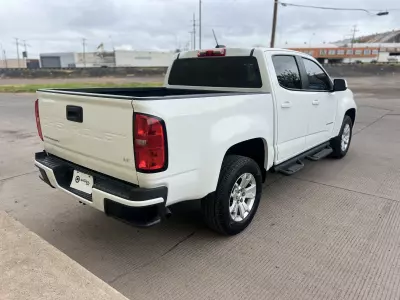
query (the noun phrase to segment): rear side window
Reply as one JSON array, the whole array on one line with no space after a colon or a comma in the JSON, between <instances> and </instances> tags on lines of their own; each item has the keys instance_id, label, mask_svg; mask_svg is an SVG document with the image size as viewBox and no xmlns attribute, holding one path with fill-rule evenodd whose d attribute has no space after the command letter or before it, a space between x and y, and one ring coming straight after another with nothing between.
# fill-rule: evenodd
<instances>
[{"instance_id":1,"label":"rear side window","mask_svg":"<svg viewBox=\"0 0 400 300\"><path fill-rule=\"evenodd\" d=\"M169 77L168 82L171 85L194 86L217 87L255 88L262 88L262 83L261 76L256 57L250 56L241 56L239 57L215 57L193 58L179 59L175 60L172 66Z\"/></svg>"},{"instance_id":2,"label":"rear side window","mask_svg":"<svg viewBox=\"0 0 400 300\"><path fill-rule=\"evenodd\" d=\"M326 91L331 89L331 83L330 79L324 71L314 62L308 59L304 58L302 58L304 63L305 68L308 78L308 87L306 87L306 89L313 90Z\"/></svg>"},{"instance_id":3,"label":"rear side window","mask_svg":"<svg viewBox=\"0 0 400 300\"><path fill-rule=\"evenodd\" d=\"M277 77L279 83L282 87L292 89L302 89L302 85L298 66L294 56L290 56L286 55L282 56L278 55L272 57L273 62Z\"/></svg>"}]
</instances>

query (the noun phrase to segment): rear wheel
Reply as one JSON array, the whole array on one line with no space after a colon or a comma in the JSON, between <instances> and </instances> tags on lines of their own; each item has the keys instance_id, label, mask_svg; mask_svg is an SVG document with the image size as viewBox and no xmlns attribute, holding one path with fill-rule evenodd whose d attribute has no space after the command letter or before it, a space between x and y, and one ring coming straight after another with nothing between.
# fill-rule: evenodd
<instances>
[{"instance_id":1,"label":"rear wheel","mask_svg":"<svg viewBox=\"0 0 400 300\"><path fill-rule=\"evenodd\" d=\"M343 121L343 122L339 135L331 140L331 146L333 150L332 157L339 158L339 159L344 157L347 153L349 149L352 137L352 127L353 129L352 119L348 116L346 115Z\"/></svg>"},{"instance_id":2,"label":"rear wheel","mask_svg":"<svg viewBox=\"0 0 400 300\"><path fill-rule=\"evenodd\" d=\"M206 224L212 229L220 233L227 235L234 235L239 233L245 229L251 222L257 210L260 201L262 188L262 176L261 171L257 163L250 158L236 155L226 156L223 162L218 184L216 191L202 200L202 210Z\"/></svg>"}]
</instances>

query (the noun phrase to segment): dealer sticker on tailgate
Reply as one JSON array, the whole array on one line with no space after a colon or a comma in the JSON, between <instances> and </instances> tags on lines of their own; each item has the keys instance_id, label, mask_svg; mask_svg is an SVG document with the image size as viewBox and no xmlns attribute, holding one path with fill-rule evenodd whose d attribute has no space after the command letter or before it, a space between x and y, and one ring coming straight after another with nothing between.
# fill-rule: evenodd
<instances>
[{"instance_id":1,"label":"dealer sticker on tailgate","mask_svg":"<svg viewBox=\"0 0 400 300\"><path fill-rule=\"evenodd\" d=\"M74 171L70 187L78 190L88 194L92 194L93 181L93 177L90 175L85 174L81 172L74 170Z\"/></svg>"}]
</instances>

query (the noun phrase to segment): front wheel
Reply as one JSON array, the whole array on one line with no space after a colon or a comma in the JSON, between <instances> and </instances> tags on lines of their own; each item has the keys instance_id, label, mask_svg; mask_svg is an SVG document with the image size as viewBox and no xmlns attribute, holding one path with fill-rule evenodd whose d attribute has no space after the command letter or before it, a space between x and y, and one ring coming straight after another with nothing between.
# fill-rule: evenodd
<instances>
[{"instance_id":1,"label":"front wheel","mask_svg":"<svg viewBox=\"0 0 400 300\"><path fill-rule=\"evenodd\" d=\"M341 129L338 136L332 139L331 142L331 146L333 150L332 157L339 158L339 159L344 157L347 153L349 149L352 137L352 133L353 125L352 120L347 114L344 118Z\"/></svg>"},{"instance_id":2,"label":"front wheel","mask_svg":"<svg viewBox=\"0 0 400 300\"><path fill-rule=\"evenodd\" d=\"M230 155L224 158L216 191L203 199L201 204L204 217L206 224L212 229L220 233L227 235L234 235L239 233L245 229L251 222L257 210L260 201L262 188L262 176L261 171L257 163L250 158L236 155Z\"/></svg>"}]
</instances>

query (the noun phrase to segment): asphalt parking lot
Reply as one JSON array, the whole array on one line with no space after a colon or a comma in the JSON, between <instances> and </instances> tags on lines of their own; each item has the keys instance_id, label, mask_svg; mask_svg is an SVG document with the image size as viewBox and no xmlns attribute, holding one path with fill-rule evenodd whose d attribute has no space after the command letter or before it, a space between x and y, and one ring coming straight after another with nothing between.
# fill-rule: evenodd
<instances>
[{"instance_id":1,"label":"asphalt parking lot","mask_svg":"<svg viewBox=\"0 0 400 300\"><path fill-rule=\"evenodd\" d=\"M18 95L0 94L0 208L126 296L133 299L400 299L400 90L398 78L355 78L350 80L359 108L352 145L348 154L343 160L326 159L319 162L308 162L302 171L289 178L270 173L258 212L251 226L240 235L229 238L218 236L204 227L195 202L174 207L174 216L168 221L150 229L138 229L119 222L79 203L64 193L51 189L40 181L33 163L34 153L42 149L37 135L33 112L34 95Z\"/></svg>"}]
</instances>

